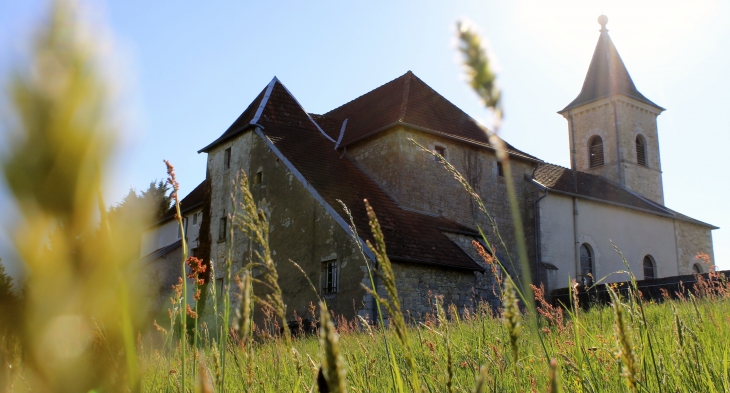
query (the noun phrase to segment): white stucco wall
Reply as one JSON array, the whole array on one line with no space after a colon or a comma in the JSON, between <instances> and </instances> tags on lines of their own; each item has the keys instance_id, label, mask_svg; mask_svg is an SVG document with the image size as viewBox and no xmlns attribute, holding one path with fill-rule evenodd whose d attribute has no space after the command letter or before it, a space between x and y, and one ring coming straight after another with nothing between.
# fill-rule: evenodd
<instances>
[{"instance_id":1,"label":"white stucco wall","mask_svg":"<svg viewBox=\"0 0 730 393\"><path fill-rule=\"evenodd\" d=\"M656 262L656 277L664 277L678 274L677 251L673 219L622 207L577 198L577 231L578 245L574 240L573 217L573 202L570 196L553 193L540 202L540 227L542 261L555 265L559 270L548 270L548 286L550 290L567 286L569 278L575 278L577 273L576 249L583 243L588 243L594 252L594 274L596 281L608 275L605 282L623 281L628 279L627 274L614 274L626 269L620 257L613 247L612 241L624 255L637 279L643 279L643 257L650 254Z\"/></svg>"},{"instance_id":2,"label":"white stucco wall","mask_svg":"<svg viewBox=\"0 0 730 393\"><path fill-rule=\"evenodd\" d=\"M167 246L179 240L179 225L176 220L172 219L165 222L160 225L149 228L142 234L141 244L140 257L144 257L154 251ZM202 218L200 214L203 208L199 208L187 212L183 215L185 219L186 233L186 240L188 244L188 248L191 250L197 247L199 231ZM197 220L192 216L198 214Z\"/></svg>"}]
</instances>

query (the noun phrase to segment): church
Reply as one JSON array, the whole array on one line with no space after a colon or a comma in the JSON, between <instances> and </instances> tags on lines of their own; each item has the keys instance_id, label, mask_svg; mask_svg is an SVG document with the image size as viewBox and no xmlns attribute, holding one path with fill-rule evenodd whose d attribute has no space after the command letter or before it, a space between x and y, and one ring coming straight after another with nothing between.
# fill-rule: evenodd
<instances>
[{"instance_id":1,"label":"church","mask_svg":"<svg viewBox=\"0 0 730 393\"><path fill-rule=\"evenodd\" d=\"M220 289L230 248L234 273L251 261L255 245L240 232L230 239L232 182L240 171L246 172L254 199L269 219L269 241L289 316L307 315L308 305L323 297L334 312L350 319L357 315L373 319L375 303L362 286L371 286L366 266L376 260L364 242L373 240L363 200L367 198L381 223L403 310L414 320L431 311L432 297L437 295L460 308L473 306L481 300L497 306L494 269L475 251L472 241L481 239L477 229L482 227L497 256L512 275L522 275L516 261L518 246L508 198L505 174L510 174L518 202L533 282L544 285L547 292L568 286L572 278L584 283L626 281L621 253L638 280L704 272L708 268L694 259L699 251L713 256L711 230L718 228L681 214L664 205L657 117L665 110L638 91L606 29L607 17L600 16L600 35L582 88L576 98L557 113L566 119L571 168L550 164L505 142L499 146L491 144L484 127L410 72L321 115L308 113L281 81L274 77L226 131L198 152L207 155L207 178L181 202L187 232L180 234L171 211L142 236L142 258L156 272L161 297L178 279L182 236L186 236L192 254L212 263L216 276L210 277ZM453 165L481 198L491 218L485 215L453 175L445 170L441 158ZM505 171L497 157L497 148L508 154L511 171ZM355 232L343 204L351 211ZM500 237L492 229L492 220L498 225ZM415 142L437 154L424 152ZM301 265L301 272L289 260Z\"/></svg>"}]
</instances>

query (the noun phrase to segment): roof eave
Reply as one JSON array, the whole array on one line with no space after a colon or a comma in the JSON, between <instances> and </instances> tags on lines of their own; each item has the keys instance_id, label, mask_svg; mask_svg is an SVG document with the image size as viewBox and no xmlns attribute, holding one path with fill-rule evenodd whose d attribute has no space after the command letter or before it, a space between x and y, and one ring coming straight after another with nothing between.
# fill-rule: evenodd
<instances>
[{"instance_id":1,"label":"roof eave","mask_svg":"<svg viewBox=\"0 0 730 393\"><path fill-rule=\"evenodd\" d=\"M448 265L436 262L417 259L392 255L388 255L388 257L392 262L408 263L438 267L449 269L467 271L474 271L485 272L486 270L475 262L473 267L463 266L458 266Z\"/></svg>"},{"instance_id":2,"label":"roof eave","mask_svg":"<svg viewBox=\"0 0 730 393\"><path fill-rule=\"evenodd\" d=\"M255 123L248 123L231 133L220 137L208 145L201 149L197 151L198 154L203 153L208 153L215 147L226 141L247 131L251 129L256 127L265 128L259 124Z\"/></svg>"},{"instance_id":3,"label":"roof eave","mask_svg":"<svg viewBox=\"0 0 730 393\"><path fill-rule=\"evenodd\" d=\"M609 98L615 95L622 95L652 107L658 109L660 113L667 110L660 106L645 98L637 97L623 93L617 93L612 95L605 95L591 99L587 101L583 102L575 103L575 100L569 104L563 109L557 112L557 113L562 115L567 112L573 109L599 101L603 99Z\"/></svg>"},{"instance_id":4,"label":"roof eave","mask_svg":"<svg viewBox=\"0 0 730 393\"><path fill-rule=\"evenodd\" d=\"M596 202L639 211L649 214L675 219L677 219L677 216L670 213L662 213L660 212L629 205L588 196L584 195L561 190L547 186L534 179L529 180L537 187L541 188L541 190L548 189L552 193L560 194L573 197L580 198Z\"/></svg>"},{"instance_id":5,"label":"roof eave","mask_svg":"<svg viewBox=\"0 0 730 393\"><path fill-rule=\"evenodd\" d=\"M169 221L174 220L174 216L172 217L164 218L157 221L153 223L146 228L150 229L159 226ZM195 209L204 205L204 202L200 202L195 204L188 207L186 207L181 210L181 214L185 215L187 213ZM174 204L173 207L174 209Z\"/></svg>"}]
</instances>

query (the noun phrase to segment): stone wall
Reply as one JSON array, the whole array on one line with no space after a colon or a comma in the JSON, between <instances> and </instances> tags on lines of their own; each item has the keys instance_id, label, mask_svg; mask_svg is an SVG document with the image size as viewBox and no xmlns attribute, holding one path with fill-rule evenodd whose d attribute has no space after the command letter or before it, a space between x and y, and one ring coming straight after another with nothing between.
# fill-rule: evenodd
<instances>
[{"instance_id":1,"label":"stone wall","mask_svg":"<svg viewBox=\"0 0 730 393\"><path fill-rule=\"evenodd\" d=\"M287 308L288 319L293 321L295 312L298 317L308 318L310 303L317 304L321 288L322 262L334 259L338 262L339 283L337 293L325 296L331 310L348 318L354 318L357 312L367 306L361 299L367 299L361 284L365 263L354 242L345 231L326 211L322 204L306 189L295 175L258 135L250 131L217 148L209 154L209 170L213 178L211 204L212 217L210 233L213 240L211 255L215 264L217 286L221 285L225 273L224 267L230 239L218 241L219 217L230 211L230 197L231 187L221 184L232 180L236 171L245 170L251 181L250 190L259 208L264 210L269 220L269 243ZM232 245L233 273L237 272L252 259L256 260L253 244L236 228ZM222 151L231 146L231 169L223 169ZM267 292L264 287L255 286L254 291L260 296ZM289 261L295 261L305 272L306 276ZM261 173L261 182L256 184L255 178L257 173ZM256 269L254 275L263 274L260 269ZM260 321L262 315L258 312L255 317ZM237 288L231 288L235 299Z\"/></svg>"},{"instance_id":2,"label":"stone wall","mask_svg":"<svg viewBox=\"0 0 730 393\"><path fill-rule=\"evenodd\" d=\"M660 112L656 109L647 106L627 97L615 96L612 103L608 98L597 101L572 110L565 114L566 118L572 116L577 170L600 175L648 198L663 204L663 189L656 117ZM603 139L604 165L590 169L589 156L589 141L596 135ZM636 139L638 135L642 135L646 141L646 156L647 166L637 165ZM615 136L618 128L618 142ZM614 125L614 105L616 123Z\"/></svg>"},{"instance_id":3,"label":"stone wall","mask_svg":"<svg viewBox=\"0 0 730 393\"><path fill-rule=\"evenodd\" d=\"M641 105L628 100L615 100L620 138L620 153L625 187L661 204L664 204L660 154L657 125L658 110ZM646 142L646 166L639 165L637 160L636 139L639 135L643 136Z\"/></svg>"},{"instance_id":4,"label":"stone wall","mask_svg":"<svg viewBox=\"0 0 730 393\"><path fill-rule=\"evenodd\" d=\"M693 274L692 267L695 263L700 263L703 272L708 272L708 267L695 258L698 252L702 252L708 254L713 262L715 262L714 258L711 228L682 220L675 220L675 229L677 241L677 251L679 263L679 274Z\"/></svg>"},{"instance_id":5,"label":"stone wall","mask_svg":"<svg viewBox=\"0 0 730 393\"><path fill-rule=\"evenodd\" d=\"M491 150L469 145L404 127L397 127L348 148L346 154L369 175L401 206L432 214L441 215L474 229L479 226L483 229L490 242L496 245L500 244L486 215L480 212L477 205L463 187L433 156L421 150L409 138L430 149L438 146L446 148L446 159L457 168L481 197L488 212L492 215L507 248L498 247L498 255L506 257L507 252L517 261L517 247L504 176L499 176L496 154ZM512 159L512 177L521 211L523 224L528 219L525 207L527 185L524 180L524 175L533 173L534 164L526 160ZM532 230L528 224L525 229Z\"/></svg>"},{"instance_id":6,"label":"stone wall","mask_svg":"<svg viewBox=\"0 0 730 393\"><path fill-rule=\"evenodd\" d=\"M411 264L393 263L393 269L396 279L396 285L405 319L412 321L423 321L427 314L435 314L434 301L434 296L442 296L444 306L448 307L453 303L461 312L465 308L473 308L481 301L486 301L496 308L496 295L492 295L492 286L487 290L479 287L477 276L485 277L485 274L466 271ZM385 297L385 286L378 284L378 293Z\"/></svg>"}]
</instances>

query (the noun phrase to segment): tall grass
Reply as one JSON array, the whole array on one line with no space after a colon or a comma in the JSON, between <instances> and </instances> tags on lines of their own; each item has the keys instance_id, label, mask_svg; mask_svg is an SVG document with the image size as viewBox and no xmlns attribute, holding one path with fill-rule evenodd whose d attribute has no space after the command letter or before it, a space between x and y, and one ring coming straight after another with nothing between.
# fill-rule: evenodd
<instances>
[{"instance_id":1,"label":"tall grass","mask_svg":"<svg viewBox=\"0 0 730 393\"><path fill-rule=\"evenodd\" d=\"M407 327L409 336L419 338L410 346L424 391L470 391L479 388L486 392L523 391L611 392L626 390L629 373L635 378L637 391L647 392L666 391L677 392L726 391L729 376L727 362L730 328L727 320L730 298L671 300L661 303L644 303L646 316L656 337L655 354L662 364L662 378L658 382L651 374L651 355L646 341L640 338L638 315L631 313L631 299L618 297L612 305L596 307L581 313L579 321L566 319L567 328L549 324L544 327L545 345L553 361L545 363L539 339L532 329L523 329L517 339L519 354L515 362L508 326L487 307L476 308L464 316L440 319L434 302L433 315L422 325ZM295 337L292 343L300 357L299 361L287 355L278 338L257 338L247 349L233 348L233 354L248 350L256 360L249 384L244 384L241 370L233 363L224 372L230 374L224 391L273 392L318 389L319 354L324 350L320 340L314 336ZM398 342L396 329L373 327L373 332L353 330L338 325L340 364L346 371L347 390L353 392L383 392L398 391L398 387L389 376L391 368L388 352L380 335L387 336L391 341ZM144 390L164 389L165 385L154 372L166 357L175 354L161 354L160 359L148 350L140 355ZM400 345L391 349L402 368L404 381L409 378L405 355ZM621 352L631 348L635 360L628 372ZM623 333L618 334L616 308L622 311ZM582 340L575 342L573 328L577 324ZM203 344L206 358L211 358L212 346ZM448 345L444 335L448 329ZM681 346L678 332L683 335Z\"/></svg>"}]
</instances>

